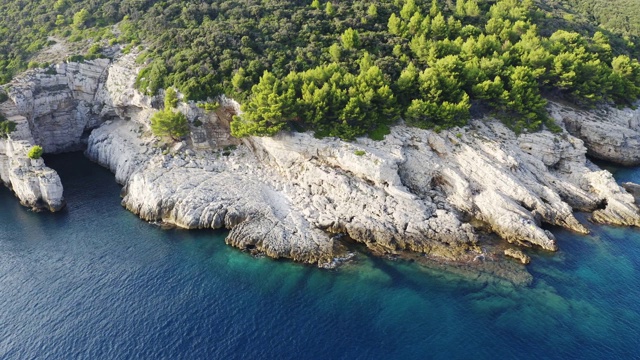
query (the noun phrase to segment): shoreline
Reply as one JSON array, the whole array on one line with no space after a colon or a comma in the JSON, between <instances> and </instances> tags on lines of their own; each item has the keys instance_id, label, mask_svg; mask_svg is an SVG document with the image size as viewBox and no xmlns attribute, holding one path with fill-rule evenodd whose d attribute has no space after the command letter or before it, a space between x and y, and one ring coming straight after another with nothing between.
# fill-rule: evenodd
<instances>
[{"instance_id":1,"label":"shoreline","mask_svg":"<svg viewBox=\"0 0 640 360\"><path fill-rule=\"evenodd\" d=\"M395 125L382 142L361 139L348 143L334 139L316 139L308 133L282 133L273 138L234 139L228 134L229 114L239 111L237 103L227 99L219 111L207 112L191 103L180 103L178 108L190 121L191 135L181 143L166 145L149 135L148 126L156 101L133 90L133 80L139 69L130 54L115 61L59 65L56 76L34 71L17 80L10 93L11 101L0 109L19 121L19 132L8 140L0 140L0 174L26 206L37 207L42 201L55 211L63 201L62 186L53 169L24 160L27 147L46 138L45 152L57 152L86 146L85 156L110 170L123 188L123 206L144 220L169 223L186 229L223 228L230 230L226 243L244 250L259 252L273 258L287 258L324 267L345 255L344 246L332 237L343 234L378 256L424 257L429 262L468 264L487 255L503 265L517 260L505 258L505 251L527 258L519 249L533 246L550 251L557 250L554 235L543 229L543 224L555 225L583 234L589 230L574 217L574 211L588 211L596 223L630 226L640 225L640 212L633 197L625 192L606 171L602 171L585 157L594 139L608 135L598 151L614 152L630 162L637 154L623 152L631 144L618 138L624 125L640 141L640 112L603 109L593 112L578 111L552 102L550 112L557 124L566 129L558 135L545 131L517 135L494 119L474 119L468 126L437 132ZM484 232L492 232L505 241L486 254ZM72 131L58 132L59 126L71 126ZM582 126L572 136L578 118ZM75 104L61 109L59 102ZM44 172L50 173L48 181L42 181Z\"/></svg>"}]
</instances>

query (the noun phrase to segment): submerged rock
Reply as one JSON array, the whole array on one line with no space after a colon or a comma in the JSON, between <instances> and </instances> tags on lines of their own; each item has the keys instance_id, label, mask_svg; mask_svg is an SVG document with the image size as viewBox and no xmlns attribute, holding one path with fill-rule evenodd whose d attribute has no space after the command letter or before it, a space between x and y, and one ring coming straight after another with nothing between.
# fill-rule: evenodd
<instances>
[{"instance_id":1,"label":"submerged rock","mask_svg":"<svg viewBox=\"0 0 640 360\"><path fill-rule=\"evenodd\" d=\"M504 250L504 255L514 258L518 260L523 264L529 264L531 260L529 256L525 254L520 250L512 248L509 248Z\"/></svg>"}]
</instances>

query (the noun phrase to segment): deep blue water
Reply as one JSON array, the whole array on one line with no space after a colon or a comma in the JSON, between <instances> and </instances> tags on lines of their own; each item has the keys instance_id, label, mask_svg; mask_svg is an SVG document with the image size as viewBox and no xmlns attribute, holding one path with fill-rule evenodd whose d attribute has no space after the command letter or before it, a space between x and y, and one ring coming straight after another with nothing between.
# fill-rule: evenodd
<instances>
[{"instance_id":1,"label":"deep blue water","mask_svg":"<svg viewBox=\"0 0 640 360\"><path fill-rule=\"evenodd\" d=\"M33 213L20 206L7 190L0 190L0 358L5 359L139 359L233 359L395 359L426 358L443 359L552 358L616 359L640 357L640 230L589 225L594 233L588 237L555 230L561 250L554 254L532 252L534 283L528 287L476 282L406 263L359 256L359 263L333 272L288 262L253 257L224 245L224 232L164 230L138 219L120 206L119 187L109 172L73 153L48 159L48 163L61 172L69 208L60 214ZM624 169L621 178L640 181L639 169Z\"/></svg>"}]
</instances>

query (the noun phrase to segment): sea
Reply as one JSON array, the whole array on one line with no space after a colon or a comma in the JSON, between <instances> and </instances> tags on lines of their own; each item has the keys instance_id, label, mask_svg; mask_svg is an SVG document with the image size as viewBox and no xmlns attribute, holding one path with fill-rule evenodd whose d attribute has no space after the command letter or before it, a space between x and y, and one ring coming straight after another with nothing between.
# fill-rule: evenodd
<instances>
[{"instance_id":1,"label":"sea","mask_svg":"<svg viewBox=\"0 0 640 360\"><path fill-rule=\"evenodd\" d=\"M0 359L625 359L640 358L640 230L587 224L592 232L588 237L553 228L560 250L556 253L530 250L533 282L527 286L475 279L407 262L384 259L358 252L355 263L331 271L306 265L252 256L224 244L225 232L205 231L167 230L139 219L120 205L120 188L109 171L85 159L80 152L47 157L48 164L60 172L69 206L61 213L34 213L21 206L8 189L0 188ZM640 181L640 168L609 168L619 181Z\"/></svg>"}]
</instances>

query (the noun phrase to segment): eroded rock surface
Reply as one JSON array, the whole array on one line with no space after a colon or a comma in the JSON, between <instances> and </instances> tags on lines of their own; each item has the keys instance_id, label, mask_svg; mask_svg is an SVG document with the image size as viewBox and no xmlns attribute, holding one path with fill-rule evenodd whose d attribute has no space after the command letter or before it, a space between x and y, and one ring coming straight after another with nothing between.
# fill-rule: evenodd
<instances>
[{"instance_id":1,"label":"eroded rock surface","mask_svg":"<svg viewBox=\"0 0 640 360\"><path fill-rule=\"evenodd\" d=\"M55 171L45 166L42 159L32 160L27 157L28 150L34 145L41 145L46 153L55 153L82 149L90 131L100 125L105 119L99 115L102 101L95 98L106 79L107 67L110 61L105 58L81 63L70 63L60 64L48 70L39 69L30 71L12 81L5 89L10 99L0 105L0 111L11 121L17 123L17 129L5 139L0 139L0 174L5 185L12 189L23 205L36 209L60 210L64 205L63 188L59 177Z\"/></svg>"},{"instance_id":2,"label":"eroded rock surface","mask_svg":"<svg viewBox=\"0 0 640 360\"><path fill-rule=\"evenodd\" d=\"M106 59L98 59L81 63L65 63L57 65L51 70L47 71L41 70L28 72L23 76L16 78L10 85L8 94L19 114L27 119L34 141L42 147L46 153L55 153L82 149L90 131L100 125L105 120L99 116L103 102L95 97L105 81L110 60Z\"/></svg>"},{"instance_id":3,"label":"eroded rock surface","mask_svg":"<svg viewBox=\"0 0 640 360\"><path fill-rule=\"evenodd\" d=\"M582 141L565 133L557 135L546 132L518 136L498 122L476 120L469 127L439 133L397 125L381 143L362 138L353 144L333 139L317 139L306 133L281 134L272 138L250 138L227 157L221 152L197 152L181 150L171 154L159 149L148 139L140 138L141 125L132 121L115 121L94 131L89 139L88 156L111 169L124 187L123 205L146 220L166 222L187 228L231 228L227 242L239 248L262 252L272 257L322 264L344 254L344 249L335 240L335 235L345 234L380 255L394 255L410 251L444 262L475 262L485 258L486 252L478 234L479 229L486 229L515 244L553 250L558 249L553 235L541 227L546 223L586 234L589 230L573 216L573 210L592 211L594 221L612 224L639 225L640 213L632 197L618 186L608 172L597 169L585 157L586 150Z\"/></svg>"},{"instance_id":4,"label":"eroded rock surface","mask_svg":"<svg viewBox=\"0 0 640 360\"><path fill-rule=\"evenodd\" d=\"M26 149L33 143L41 143L47 152L70 150L87 142L86 156L113 171L117 181L123 185L123 205L146 220L171 224L185 228L229 228L228 244L253 252L326 266L350 257L342 237L362 243L375 255L402 256L409 254L441 264L480 264L500 261L506 254L522 260L528 256L519 250L489 244L484 232L490 232L517 246L535 246L552 251L558 249L554 236L543 228L546 223L581 233L588 233L588 228L574 217L573 211L591 212L593 221L607 224L640 226L640 212L633 197L617 184L609 172L601 170L586 158L586 154L625 164L637 163L639 121L635 111L580 112L552 102L551 113L566 130L556 135L546 131L518 136L494 119L475 119L466 127L438 133L399 125L381 142L364 139L349 143L334 139L318 139L307 133L282 133L272 138L235 139L229 136L229 118L238 111L237 103L223 97L221 108L210 112L189 103L181 103L178 108L190 121L191 135L181 143L165 145L149 133L149 119L161 105L162 94L150 98L133 89L139 67L132 53L110 64L99 62L58 66L55 74L39 73L22 80L10 91L12 109L2 108L19 122L19 131L0 143L0 173L3 179L27 205L57 209L64 203L58 176L40 162L25 161Z\"/></svg>"},{"instance_id":5,"label":"eroded rock surface","mask_svg":"<svg viewBox=\"0 0 640 360\"><path fill-rule=\"evenodd\" d=\"M14 191L22 204L35 210L43 210L58 211L65 206L62 184L58 175L55 171L45 166L42 159L32 160L27 155L29 150L35 143L30 131L27 119L19 114L13 103L7 102L0 104L0 111L11 121L16 122L16 130L7 138L0 138L0 178L5 185Z\"/></svg>"},{"instance_id":6,"label":"eroded rock surface","mask_svg":"<svg viewBox=\"0 0 640 360\"><path fill-rule=\"evenodd\" d=\"M586 111L573 108L567 105L552 102L549 107L551 115L558 121L564 124L568 132L584 141L590 155L596 158L628 166L640 165L640 108L635 110L627 109L622 110L610 107Z\"/></svg>"}]
</instances>

